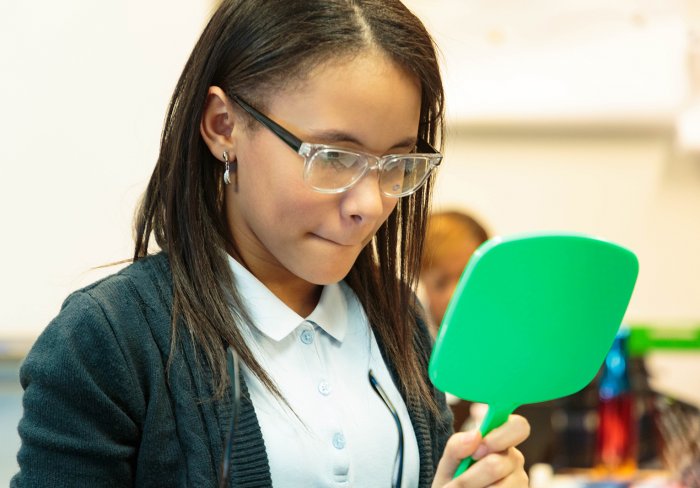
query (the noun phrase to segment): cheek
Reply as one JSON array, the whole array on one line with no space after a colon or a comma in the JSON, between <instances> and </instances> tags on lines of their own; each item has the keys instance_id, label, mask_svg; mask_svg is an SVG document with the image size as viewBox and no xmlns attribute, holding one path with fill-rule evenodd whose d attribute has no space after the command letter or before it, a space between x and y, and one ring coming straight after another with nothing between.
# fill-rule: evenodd
<instances>
[{"instance_id":1,"label":"cheek","mask_svg":"<svg viewBox=\"0 0 700 488\"><path fill-rule=\"evenodd\" d=\"M385 204L385 213L384 218L382 223L385 221L398 205L398 199L389 197L384 197Z\"/></svg>"},{"instance_id":2,"label":"cheek","mask_svg":"<svg viewBox=\"0 0 700 488\"><path fill-rule=\"evenodd\" d=\"M399 201L395 198L383 196L382 194L383 213L381 217L378 221L375 227L373 234L384 224L395 209Z\"/></svg>"},{"instance_id":3,"label":"cheek","mask_svg":"<svg viewBox=\"0 0 700 488\"><path fill-rule=\"evenodd\" d=\"M251 213L258 214L268 219L275 219L270 222L283 227L289 223L287 219L311 210L313 206L308 201L308 192L304 183L302 175L303 167L299 157L286 147L282 147L275 150L260 150L252 152L243 152L239 164L239 190L235 197L241 204L249 208ZM256 145L266 147L262 143Z\"/></svg>"},{"instance_id":4,"label":"cheek","mask_svg":"<svg viewBox=\"0 0 700 488\"><path fill-rule=\"evenodd\" d=\"M260 241L262 245L274 254L289 252L293 246L319 223L327 220L329 211L327 202L318 201L320 194L315 193L305 185L300 174L295 178L291 172L277 172L274 167L284 164L294 166L295 161L287 160L278 160L277 164L271 164L267 161L259 160L259 166L242 170L238 193L234 196L246 225Z\"/></svg>"},{"instance_id":5,"label":"cheek","mask_svg":"<svg viewBox=\"0 0 700 488\"><path fill-rule=\"evenodd\" d=\"M319 206L314 204L303 192L294 191L286 185L264 184L251 185L249 193L241 191L239 202L243 206L246 220L258 237L264 239L266 247L276 247L289 245L289 239L295 239L301 236L309 223L318 220Z\"/></svg>"}]
</instances>

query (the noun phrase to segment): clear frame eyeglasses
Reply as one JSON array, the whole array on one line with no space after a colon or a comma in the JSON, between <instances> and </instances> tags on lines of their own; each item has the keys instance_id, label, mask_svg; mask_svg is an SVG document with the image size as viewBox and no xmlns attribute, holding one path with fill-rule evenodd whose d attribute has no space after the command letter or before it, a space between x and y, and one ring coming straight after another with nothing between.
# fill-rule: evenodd
<instances>
[{"instance_id":1,"label":"clear frame eyeglasses","mask_svg":"<svg viewBox=\"0 0 700 488\"><path fill-rule=\"evenodd\" d=\"M322 193L340 193L348 190L367 173L375 169L379 171L379 187L384 194L391 197L403 197L415 192L422 186L436 167L441 163L443 156L424 140L419 139L416 145L416 152L407 154L391 154L380 157L368 153L322 144L315 144L304 142L300 139L234 94L231 98L256 120L276 135L305 160L303 176L306 183L313 189Z\"/></svg>"}]
</instances>

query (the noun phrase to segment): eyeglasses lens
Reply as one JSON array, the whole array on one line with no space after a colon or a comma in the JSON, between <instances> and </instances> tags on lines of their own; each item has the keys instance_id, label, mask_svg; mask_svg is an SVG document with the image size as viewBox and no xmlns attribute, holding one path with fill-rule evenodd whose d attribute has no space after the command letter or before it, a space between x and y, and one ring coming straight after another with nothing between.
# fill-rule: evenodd
<instances>
[{"instance_id":1,"label":"eyeglasses lens","mask_svg":"<svg viewBox=\"0 0 700 488\"><path fill-rule=\"evenodd\" d=\"M352 152L335 149L321 149L313 155L307 165L305 177L308 183L315 189L331 192L344 190L348 188L364 175L368 164L367 158ZM431 168L429 159L424 157L396 157L384 161L380 177L380 189L388 195L402 196L411 192L422 184Z\"/></svg>"},{"instance_id":2,"label":"eyeglasses lens","mask_svg":"<svg viewBox=\"0 0 700 488\"><path fill-rule=\"evenodd\" d=\"M349 186L361 176L364 170L366 164L363 158L354 153L335 149L322 149L314 154L308 164L306 170L306 178L309 184L314 188L327 191L341 190Z\"/></svg>"},{"instance_id":3,"label":"eyeglasses lens","mask_svg":"<svg viewBox=\"0 0 700 488\"><path fill-rule=\"evenodd\" d=\"M402 196L412 192L422 184L430 169L430 164L428 159L423 157L397 157L386 161L380 176L380 187L385 194L396 196Z\"/></svg>"}]
</instances>

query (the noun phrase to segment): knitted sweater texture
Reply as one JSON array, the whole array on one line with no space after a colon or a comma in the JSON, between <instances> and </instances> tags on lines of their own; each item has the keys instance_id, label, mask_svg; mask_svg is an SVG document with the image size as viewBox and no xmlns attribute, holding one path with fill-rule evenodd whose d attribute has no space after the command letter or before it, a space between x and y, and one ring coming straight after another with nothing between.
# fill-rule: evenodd
<instances>
[{"instance_id":1,"label":"knitted sweater texture","mask_svg":"<svg viewBox=\"0 0 700 488\"><path fill-rule=\"evenodd\" d=\"M18 456L20 471L11 481L11 488L30 487L214 487L218 485L218 472L231 413L230 394L220 401L213 400L208 368L198 365L202 358L183 329L170 369L166 372L171 346L172 281L167 256L161 253L140 260L117 273L70 295L65 301L59 314L39 337L22 366L19 379L25 391L23 399L24 413L18 428L22 443ZM270 487L271 483L269 464L261 431L246 385L242 382L241 409L233 447L231 487ZM442 394L434 391L442 413L436 417L421 407L415 398L404 398L416 434L420 457L420 487L429 487L451 429L451 415ZM431 349L431 341L424 323L417 321L416 346L426 363ZM397 382L395 367L387 361L389 370Z\"/></svg>"}]
</instances>

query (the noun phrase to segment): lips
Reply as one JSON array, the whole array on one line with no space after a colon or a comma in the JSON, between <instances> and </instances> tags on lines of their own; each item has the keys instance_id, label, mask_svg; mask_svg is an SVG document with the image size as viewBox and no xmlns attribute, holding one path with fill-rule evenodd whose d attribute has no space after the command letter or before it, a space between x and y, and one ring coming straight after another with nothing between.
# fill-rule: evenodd
<instances>
[{"instance_id":1,"label":"lips","mask_svg":"<svg viewBox=\"0 0 700 488\"><path fill-rule=\"evenodd\" d=\"M317 234L312 234L314 233L310 234L317 238L330 243L333 244L344 247L352 247L357 245L358 244L352 243L347 243L339 240L327 238L319 235Z\"/></svg>"}]
</instances>

